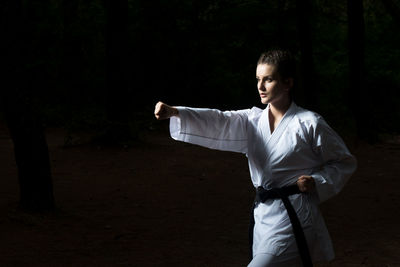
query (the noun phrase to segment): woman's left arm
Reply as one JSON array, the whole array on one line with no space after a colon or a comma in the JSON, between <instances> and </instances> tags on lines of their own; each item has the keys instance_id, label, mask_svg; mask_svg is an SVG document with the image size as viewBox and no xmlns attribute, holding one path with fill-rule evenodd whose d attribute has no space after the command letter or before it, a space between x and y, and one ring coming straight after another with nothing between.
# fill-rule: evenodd
<instances>
[{"instance_id":1,"label":"woman's left arm","mask_svg":"<svg viewBox=\"0 0 400 267\"><path fill-rule=\"evenodd\" d=\"M341 137L321 118L315 126L312 133L313 137L312 144L314 151L321 162L321 164L311 175L315 182L315 187L321 202L326 200L340 192L350 177L355 171L357 166L357 162L354 156L349 151Z\"/></svg>"}]
</instances>

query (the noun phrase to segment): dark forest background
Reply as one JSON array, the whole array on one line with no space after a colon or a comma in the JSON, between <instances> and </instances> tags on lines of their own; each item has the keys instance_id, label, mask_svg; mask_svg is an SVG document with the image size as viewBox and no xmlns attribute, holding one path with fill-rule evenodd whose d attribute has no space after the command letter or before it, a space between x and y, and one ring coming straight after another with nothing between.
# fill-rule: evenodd
<instances>
[{"instance_id":1,"label":"dark forest background","mask_svg":"<svg viewBox=\"0 0 400 267\"><path fill-rule=\"evenodd\" d=\"M26 187L51 188L46 143L43 129L47 127L63 127L70 133L81 131L95 131L94 140L104 143L126 143L137 138L143 130L155 129L158 125L152 115L155 104L159 99L169 104L234 109L247 108L260 104L255 81L255 66L261 51L280 46L293 51L299 62L299 78L295 94L296 104L319 112L340 134L376 142L384 134L394 134L400 132L400 100L398 92L400 85L400 2L396 0L350 0L346 1L306 0L263 1L259 0L155 0L151 1L135 0L23 0L15 1L7 0L0 3L2 28L1 97L2 115L10 130L14 142L21 183L24 173L39 173L38 177L46 177L42 186L30 184ZM52 192L46 191L47 199L52 199ZM25 203L33 203L30 196Z\"/></svg>"},{"instance_id":2,"label":"dark forest background","mask_svg":"<svg viewBox=\"0 0 400 267\"><path fill-rule=\"evenodd\" d=\"M267 49L278 46L292 49L302 63L299 67L303 79L295 99L301 105L315 109L335 124L340 124L350 116L351 105L366 105L376 128L380 131L398 131L399 101L396 96L400 81L400 40L399 35L400 3L386 0L350 1L364 3L363 18L365 24L355 31L357 50L363 50L364 71L358 88L350 87L349 50L349 9L346 1L289 1L227 0L125 1L34 0L22 2L22 17L14 16L22 28L18 35L19 49L12 61L24 72L11 84L15 86L22 81L30 90L44 122L47 126L71 126L78 123L80 127L102 124L107 112L116 113L107 109L120 109L118 116L126 116L135 121L138 113L151 113L156 100L162 100L172 104L208 106L231 109L246 108L259 102L254 80L255 64L260 53ZM360 40L362 27L365 31L365 40Z\"/></svg>"}]
</instances>

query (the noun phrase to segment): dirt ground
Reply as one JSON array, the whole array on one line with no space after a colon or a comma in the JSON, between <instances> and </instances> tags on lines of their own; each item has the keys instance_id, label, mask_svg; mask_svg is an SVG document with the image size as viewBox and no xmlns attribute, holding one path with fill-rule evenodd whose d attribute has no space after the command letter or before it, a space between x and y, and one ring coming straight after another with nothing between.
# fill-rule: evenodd
<instances>
[{"instance_id":1,"label":"dirt ground","mask_svg":"<svg viewBox=\"0 0 400 267\"><path fill-rule=\"evenodd\" d=\"M233 266L246 266L248 262L247 253L247 231L250 206L254 193L250 182L246 158L239 154L217 151L173 141L164 126L159 130L146 132L137 143L127 147L102 147L90 145L63 147L65 135L63 129L51 129L47 131L57 209L54 214L29 214L18 210L18 182L11 141L3 125L0 129L0 266ZM333 262L316 265L321 267L352 266L400 266L400 230L399 226L400 210L400 141L387 142L371 145L361 143L348 145L359 161L359 169L339 195L320 205L335 247L336 258Z\"/></svg>"}]
</instances>

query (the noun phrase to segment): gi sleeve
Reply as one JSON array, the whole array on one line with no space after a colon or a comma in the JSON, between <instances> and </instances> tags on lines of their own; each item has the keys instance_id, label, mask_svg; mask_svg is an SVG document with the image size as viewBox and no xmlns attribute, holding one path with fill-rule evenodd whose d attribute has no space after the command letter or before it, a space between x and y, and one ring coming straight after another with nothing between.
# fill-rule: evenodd
<instances>
[{"instance_id":1,"label":"gi sleeve","mask_svg":"<svg viewBox=\"0 0 400 267\"><path fill-rule=\"evenodd\" d=\"M181 107L177 107L180 116L172 117L170 119L170 134L173 139L202 146L213 149L236 152L247 153L247 121L250 110L228 111L222 111L215 109Z\"/></svg>"},{"instance_id":2,"label":"gi sleeve","mask_svg":"<svg viewBox=\"0 0 400 267\"><path fill-rule=\"evenodd\" d=\"M313 128L313 150L322 163L320 167L310 175L315 179L316 185L316 189L321 203L322 202L330 198L340 192L343 187L355 170L356 170L357 164L355 157L350 153L344 142L332 128L322 119L321 119L317 125Z\"/></svg>"}]
</instances>

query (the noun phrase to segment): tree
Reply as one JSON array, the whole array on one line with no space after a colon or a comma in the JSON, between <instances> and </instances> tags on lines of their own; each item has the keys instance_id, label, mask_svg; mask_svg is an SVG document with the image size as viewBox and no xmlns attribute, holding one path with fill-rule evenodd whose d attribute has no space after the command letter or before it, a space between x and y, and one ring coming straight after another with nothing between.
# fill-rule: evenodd
<instances>
[{"instance_id":1,"label":"tree","mask_svg":"<svg viewBox=\"0 0 400 267\"><path fill-rule=\"evenodd\" d=\"M315 78L315 73L313 57L312 30L310 20L312 17L312 7L311 0L296 0L296 9L298 25L298 32L300 48L300 69L301 85L300 85L304 95L304 105L308 108L313 110L318 111L318 98L316 89Z\"/></svg>"},{"instance_id":2,"label":"tree","mask_svg":"<svg viewBox=\"0 0 400 267\"><path fill-rule=\"evenodd\" d=\"M128 55L127 47L128 39L128 0L104 0L106 16L106 93L106 107L107 117L110 123L105 136L107 142L118 142L124 139L129 139L130 132L128 124L131 101L131 96L129 89L127 75L128 65L127 67Z\"/></svg>"},{"instance_id":3,"label":"tree","mask_svg":"<svg viewBox=\"0 0 400 267\"><path fill-rule=\"evenodd\" d=\"M363 0L347 0L348 26L348 46L349 68L349 105L353 113L356 122L357 136L362 139L373 141L377 138L376 128L371 124L373 115L371 111L371 99L368 92L368 87L365 82L365 65L364 61L365 51L365 31L363 11Z\"/></svg>"},{"instance_id":4,"label":"tree","mask_svg":"<svg viewBox=\"0 0 400 267\"><path fill-rule=\"evenodd\" d=\"M83 68L82 59L81 44L82 40L76 34L77 28L79 1L77 0L62 0L62 15L63 21L62 42L62 62L60 72L61 76L61 80L64 86L70 90L72 89L79 90L82 83L82 74Z\"/></svg>"},{"instance_id":5,"label":"tree","mask_svg":"<svg viewBox=\"0 0 400 267\"><path fill-rule=\"evenodd\" d=\"M37 211L54 210L54 201L52 181L48 148L43 128L33 107L31 93L32 85L25 82L27 73L24 60L28 57L22 53L28 49L25 46L28 42L25 30L26 24L26 18L24 15L22 1L17 1L11 0L2 3L1 16L2 20L3 38L1 45L2 60L1 71L3 87L1 91L1 104L14 146L15 159L17 163L20 192L20 207L26 210Z\"/></svg>"}]
</instances>

